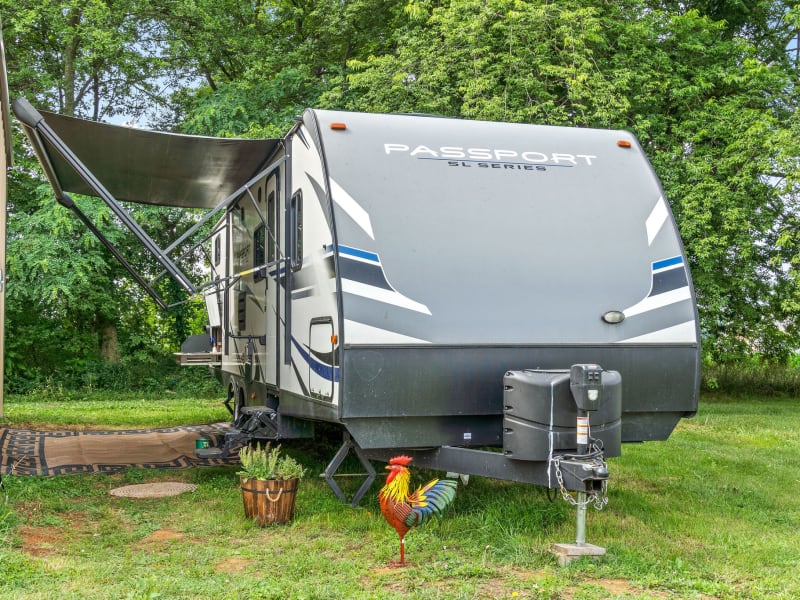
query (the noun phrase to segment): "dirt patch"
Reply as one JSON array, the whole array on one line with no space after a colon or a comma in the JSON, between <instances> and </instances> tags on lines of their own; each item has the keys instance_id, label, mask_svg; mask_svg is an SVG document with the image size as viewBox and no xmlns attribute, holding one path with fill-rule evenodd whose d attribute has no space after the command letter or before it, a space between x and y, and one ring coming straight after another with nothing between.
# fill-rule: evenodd
<instances>
[{"instance_id":1,"label":"dirt patch","mask_svg":"<svg viewBox=\"0 0 800 600\"><path fill-rule=\"evenodd\" d=\"M390 566L372 569L371 573L376 575L380 575L395 574L400 566L399 561L394 561L388 565ZM405 566L411 566L408 562Z\"/></svg>"},{"instance_id":2,"label":"dirt patch","mask_svg":"<svg viewBox=\"0 0 800 600\"><path fill-rule=\"evenodd\" d=\"M536 589L536 581L544 577L544 573L540 571L524 571L517 569L505 569L500 569L501 575L488 578L482 581L477 591L477 597L482 598L528 598L532 597L531 588Z\"/></svg>"},{"instance_id":3,"label":"dirt patch","mask_svg":"<svg viewBox=\"0 0 800 600\"><path fill-rule=\"evenodd\" d=\"M135 546L138 549L153 553L161 550L173 542L184 540L185 534L171 530L164 529L155 531L138 542Z\"/></svg>"},{"instance_id":4,"label":"dirt patch","mask_svg":"<svg viewBox=\"0 0 800 600\"><path fill-rule=\"evenodd\" d=\"M53 527L41 527L23 526L17 531L22 540L22 551L30 556L39 557L56 554L58 550L63 544L63 536L61 528Z\"/></svg>"},{"instance_id":5,"label":"dirt patch","mask_svg":"<svg viewBox=\"0 0 800 600\"><path fill-rule=\"evenodd\" d=\"M54 555L70 540L87 535L87 531L89 519L87 514L82 512L73 513L54 513L49 517L52 524L42 525L24 524L16 531L22 541L22 551L35 557ZM19 511L29 523L42 519L43 515L42 505L38 503L23 503Z\"/></svg>"},{"instance_id":6,"label":"dirt patch","mask_svg":"<svg viewBox=\"0 0 800 600\"><path fill-rule=\"evenodd\" d=\"M583 580L585 584L601 588L608 593L608 598L639 598L643 597L652 598L669 598L670 594L666 592L655 590L644 590L623 579L600 578L600 579ZM560 591L560 597L564 600L571 600L577 595L579 591L577 587L571 586Z\"/></svg>"},{"instance_id":7,"label":"dirt patch","mask_svg":"<svg viewBox=\"0 0 800 600\"><path fill-rule=\"evenodd\" d=\"M141 544L154 544L184 539L185 534L171 530L157 530L139 542Z\"/></svg>"},{"instance_id":8,"label":"dirt patch","mask_svg":"<svg viewBox=\"0 0 800 600\"><path fill-rule=\"evenodd\" d=\"M500 578L490 578L482 582L478 588L476 595L479 598L529 598L531 596L527 589L521 589L528 586L524 586L514 585Z\"/></svg>"},{"instance_id":9,"label":"dirt patch","mask_svg":"<svg viewBox=\"0 0 800 600\"><path fill-rule=\"evenodd\" d=\"M43 512L43 504L40 502L26 501L18 504L15 511L22 516L27 521L36 520Z\"/></svg>"},{"instance_id":10,"label":"dirt patch","mask_svg":"<svg viewBox=\"0 0 800 600\"><path fill-rule=\"evenodd\" d=\"M216 572L220 573L239 574L246 572L254 563L255 561L236 557L232 557L218 563L214 567Z\"/></svg>"},{"instance_id":11,"label":"dirt patch","mask_svg":"<svg viewBox=\"0 0 800 600\"><path fill-rule=\"evenodd\" d=\"M597 580L591 582L615 594L631 594L637 591L631 584L623 579L597 579Z\"/></svg>"},{"instance_id":12,"label":"dirt patch","mask_svg":"<svg viewBox=\"0 0 800 600\"><path fill-rule=\"evenodd\" d=\"M600 586L609 592L615 595L628 595L641 593L641 590L631 585L628 581L620 579L597 579L590 582L594 585Z\"/></svg>"},{"instance_id":13,"label":"dirt patch","mask_svg":"<svg viewBox=\"0 0 800 600\"><path fill-rule=\"evenodd\" d=\"M632 597L639 597L643 595L644 591L639 587L635 586L626 580L620 579L598 579L590 581L593 584L601 587L615 595L622 595ZM646 592L647 597L654 598L670 598L669 592L648 589Z\"/></svg>"},{"instance_id":14,"label":"dirt patch","mask_svg":"<svg viewBox=\"0 0 800 600\"><path fill-rule=\"evenodd\" d=\"M498 570L493 574L475 578L476 586L474 597L483 599L502 598L530 598L539 596L536 584L537 580L545 576L543 572L535 571L530 572L504 568ZM370 590L379 589L383 591L400 594L412 592L415 586L412 582L415 570L421 566L407 562L405 567L399 565L399 561L393 561L385 566L369 570L369 575L361 578L361 584L362 590ZM456 580L442 579L430 583L431 589L437 591L440 596L445 597L456 585ZM407 569L411 569L409 573L405 573Z\"/></svg>"},{"instance_id":15,"label":"dirt patch","mask_svg":"<svg viewBox=\"0 0 800 600\"><path fill-rule=\"evenodd\" d=\"M525 598L538 597L546 591L543 587L550 588L545 582L548 574L544 571L527 571L516 569L500 569L499 574L495 576L483 578L475 593L477 598ZM643 595L643 591L626 580L622 579L601 579L585 579L583 584L599 587L606 591L602 597L613 598L621 597L630 598L638 598ZM581 594L578 586L567 586L557 590L551 589L550 593L563 600L571 600ZM647 590L647 598L669 598L668 594Z\"/></svg>"}]
</instances>

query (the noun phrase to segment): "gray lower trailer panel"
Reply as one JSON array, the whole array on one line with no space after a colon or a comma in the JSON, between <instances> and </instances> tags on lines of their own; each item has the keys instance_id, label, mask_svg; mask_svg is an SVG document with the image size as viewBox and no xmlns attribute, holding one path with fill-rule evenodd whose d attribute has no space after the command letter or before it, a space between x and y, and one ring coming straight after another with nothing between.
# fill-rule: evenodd
<instances>
[{"instance_id":1,"label":"gray lower trailer panel","mask_svg":"<svg viewBox=\"0 0 800 600\"><path fill-rule=\"evenodd\" d=\"M344 352L343 395L340 406L341 420L362 448L453 446L502 446L503 426L503 376L507 371L529 369L563 369L577 363L597 363L605 369L618 371L622 377L622 442L635 442L667 439L679 420L696 412L699 380L698 352L695 346L536 346L516 347L460 347L349 348ZM626 373L637 374L626 378Z\"/></svg>"}]
</instances>

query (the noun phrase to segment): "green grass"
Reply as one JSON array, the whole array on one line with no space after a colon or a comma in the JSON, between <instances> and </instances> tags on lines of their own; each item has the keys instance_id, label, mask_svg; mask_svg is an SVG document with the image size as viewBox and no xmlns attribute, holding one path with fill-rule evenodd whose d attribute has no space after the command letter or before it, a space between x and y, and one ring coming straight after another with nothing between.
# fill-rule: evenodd
<instances>
[{"instance_id":1,"label":"green grass","mask_svg":"<svg viewBox=\"0 0 800 600\"><path fill-rule=\"evenodd\" d=\"M682 422L669 441L625 446L621 458L611 460L610 504L602 511L589 510L587 540L608 549L607 557L597 562L585 560L560 569L549 550L552 543L574 540L574 510L561 501L551 504L541 488L479 478L459 488L455 503L442 522L409 532L407 539L408 568L392 567L398 553L397 537L381 517L375 497L378 482L357 510L341 504L316 476L332 454L330 445L284 444L313 474L302 481L293 524L261 529L244 519L234 468L210 468L173 472L133 470L114 476L5 477L9 500L0 510L0 598L548 598L592 599L623 598L800 598L799 477L795 464L800 454L800 404L796 399L704 397L697 417ZM197 492L166 499L133 500L109 496L107 491L121 484L181 479L199 484ZM6 404L12 419L15 406ZM418 478L432 475L413 471Z\"/></svg>"},{"instance_id":2,"label":"green grass","mask_svg":"<svg viewBox=\"0 0 800 600\"><path fill-rule=\"evenodd\" d=\"M115 429L132 429L210 423L230 420L230 412L223 406L221 396L202 398L171 393L158 394L149 392L129 393L104 391L100 392L78 392L50 391L46 393L23 395L9 395L5 397L3 416L0 420L0 426L22 428Z\"/></svg>"}]
</instances>

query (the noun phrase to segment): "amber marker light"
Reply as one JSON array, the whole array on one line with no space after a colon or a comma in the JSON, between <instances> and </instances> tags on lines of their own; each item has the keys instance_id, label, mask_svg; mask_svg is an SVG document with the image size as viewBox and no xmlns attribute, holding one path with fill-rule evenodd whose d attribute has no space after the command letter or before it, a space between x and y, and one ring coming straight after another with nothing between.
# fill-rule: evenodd
<instances>
[{"instance_id":1,"label":"amber marker light","mask_svg":"<svg viewBox=\"0 0 800 600\"><path fill-rule=\"evenodd\" d=\"M332 122L329 127L333 130L346 130L347 128L346 124L342 122Z\"/></svg>"},{"instance_id":2,"label":"amber marker light","mask_svg":"<svg viewBox=\"0 0 800 600\"><path fill-rule=\"evenodd\" d=\"M617 140L617 145L622 148L630 148L632 147L632 143L630 141L626 140Z\"/></svg>"},{"instance_id":3,"label":"amber marker light","mask_svg":"<svg viewBox=\"0 0 800 600\"><path fill-rule=\"evenodd\" d=\"M336 345L338 341L338 337L336 334L332 334L334 335L331 335L331 341L332 345Z\"/></svg>"}]
</instances>

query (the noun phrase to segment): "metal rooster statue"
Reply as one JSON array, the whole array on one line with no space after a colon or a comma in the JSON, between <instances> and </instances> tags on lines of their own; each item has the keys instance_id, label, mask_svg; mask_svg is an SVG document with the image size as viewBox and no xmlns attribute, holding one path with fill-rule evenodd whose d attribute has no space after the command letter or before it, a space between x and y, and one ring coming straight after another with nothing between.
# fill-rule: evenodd
<instances>
[{"instance_id":1,"label":"metal rooster statue","mask_svg":"<svg viewBox=\"0 0 800 600\"><path fill-rule=\"evenodd\" d=\"M408 456L401 455L391 459L385 468L389 470L385 484L378 494L382 514L390 525L396 530L400 538L400 565L404 565L404 537L411 528L425 523L433 516L440 518L444 509L453 502L456 492L456 481L449 479L434 479L419 488L412 494L410 488L410 473L407 466L413 459Z\"/></svg>"}]
</instances>

